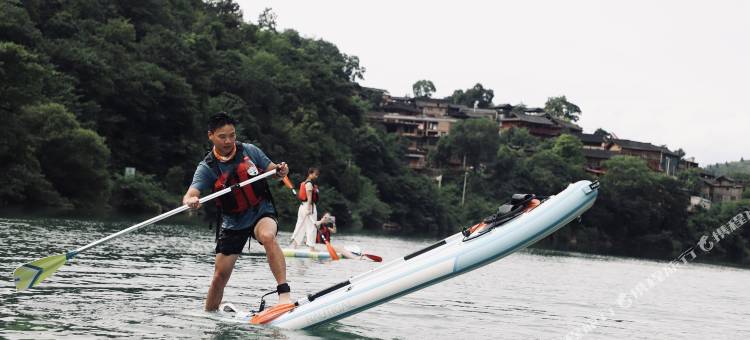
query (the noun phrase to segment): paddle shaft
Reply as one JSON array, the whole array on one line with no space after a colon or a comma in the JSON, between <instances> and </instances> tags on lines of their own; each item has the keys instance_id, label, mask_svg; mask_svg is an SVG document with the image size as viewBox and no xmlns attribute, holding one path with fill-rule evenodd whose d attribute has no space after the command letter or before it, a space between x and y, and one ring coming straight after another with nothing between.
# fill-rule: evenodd
<instances>
[{"instance_id":1,"label":"paddle shaft","mask_svg":"<svg viewBox=\"0 0 750 340\"><path fill-rule=\"evenodd\" d=\"M124 234L137 230L189 209L188 205L182 205L182 206L127 228L111 235L76 249L73 253L75 254L100 244L107 242ZM264 179L272 175L276 174L276 169L272 170L216 192L199 199L199 202L202 204L227 193L236 188L240 188L259 180Z\"/></svg>"}]
</instances>

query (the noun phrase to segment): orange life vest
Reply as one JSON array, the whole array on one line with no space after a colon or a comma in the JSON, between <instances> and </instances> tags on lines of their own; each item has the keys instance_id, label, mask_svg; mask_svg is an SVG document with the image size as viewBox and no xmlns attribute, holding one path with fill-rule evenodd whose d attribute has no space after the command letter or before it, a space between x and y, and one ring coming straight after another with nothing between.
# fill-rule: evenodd
<instances>
[{"instance_id":1,"label":"orange life vest","mask_svg":"<svg viewBox=\"0 0 750 340\"><path fill-rule=\"evenodd\" d=\"M319 190L317 185L311 181L310 180L306 180L300 183L300 188L298 192L298 197L300 201L305 202L307 201L307 196L305 184L309 182L313 184L312 195L312 203L317 203L319 199Z\"/></svg>"},{"instance_id":2,"label":"orange life vest","mask_svg":"<svg viewBox=\"0 0 750 340\"><path fill-rule=\"evenodd\" d=\"M234 164L225 172L221 172L218 164L219 162L210 150L205 159L210 168L214 170L218 177L214 184L214 192L219 191L228 187L233 187L232 192L221 196L215 202L224 214L236 214L241 213L252 207L257 206L263 199L270 199L270 191L267 183L265 179L251 183L240 188L236 185L251 178L261 174L265 171L257 167L246 153L242 144L243 143L237 142L237 151L233 159L227 162Z\"/></svg>"},{"instance_id":3,"label":"orange life vest","mask_svg":"<svg viewBox=\"0 0 750 340\"><path fill-rule=\"evenodd\" d=\"M319 229L318 227L316 238L316 243L322 244L325 243L322 238L321 235L325 236L325 240L331 241L330 237L331 233L331 232L328 228L328 227L332 227L334 225L331 223L323 223Z\"/></svg>"}]
</instances>

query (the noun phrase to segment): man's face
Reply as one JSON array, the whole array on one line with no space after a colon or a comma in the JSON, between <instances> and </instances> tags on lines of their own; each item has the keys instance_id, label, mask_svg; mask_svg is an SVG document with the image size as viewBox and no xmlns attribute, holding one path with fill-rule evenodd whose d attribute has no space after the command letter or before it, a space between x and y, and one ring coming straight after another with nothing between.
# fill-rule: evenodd
<instances>
[{"instance_id":1,"label":"man's face","mask_svg":"<svg viewBox=\"0 0 750 340\"><path fill-rule=\"evenodd\" d=\"M220 154L225 155L231 152L235 143L236 139L236 134L234 125L227 124L221 127L212 132L210 130L208 133L208 137L220 153Z\"/></svg>"}]
</instances>

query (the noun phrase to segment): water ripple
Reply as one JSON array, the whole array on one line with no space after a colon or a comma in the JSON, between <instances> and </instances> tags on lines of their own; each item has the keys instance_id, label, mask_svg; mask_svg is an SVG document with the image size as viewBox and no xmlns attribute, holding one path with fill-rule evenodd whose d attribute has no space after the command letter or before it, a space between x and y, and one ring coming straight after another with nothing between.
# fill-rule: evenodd
<instances>
[{"instance_id":1,"label":"water ripple","mask_svg":"<svg viewBox=\"0 0 750 340\"><path fill-rule=\"evenodd\" d=\"M388 339L561 338L577 327L594 321L613 307L616 315L597 323L597 328L589 334L592 339L673 338L750 338L750 301L746 290L750 277L749 270L702 265L692 265L650 291L627 309L617 308L617 295L628 290L664 264L650 261L535 250L516 254L488 266L408 295L349 318L308 331L289 331L237 323L203 311L203 303L213 268L213 233L205 228L169 224L152 226L88 250L74 259L37 288L21 292L15 291L10 274L19 264L76 248L128 227L130 223L110 223L64 219L0 219L0 271L8 274L0 278L0 338L17 339L23 338L46 339L118 337L144 339L243 338L300 339ZM312 293L377 266L372 262L347 260L335 262L288 258L287 274L295 296ZM225 291L225 299L248 308L256 308L261 295L276 286L263 255L243 255ZM357 244L368 252L382 256L388 261L431 244L435 240L406 240L389 237L342 235L334 240L339 244ZM262 248L255 242L250 251L259 252ZM290 235L281 232L280 238L286 241Z\"/></svg>"}]
</instances>

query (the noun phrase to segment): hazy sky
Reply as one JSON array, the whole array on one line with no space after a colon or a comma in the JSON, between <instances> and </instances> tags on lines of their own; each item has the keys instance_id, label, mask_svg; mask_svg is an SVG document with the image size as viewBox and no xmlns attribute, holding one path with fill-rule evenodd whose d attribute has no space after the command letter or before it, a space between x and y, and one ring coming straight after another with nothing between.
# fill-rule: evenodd
<instances>
[{"instance_id":1,"label":"hazy sky","mask_svg":"<svg viewBox=\"0 0 750 340\"><path fill-rule=\"evenodd\" d=\"M247 1L239 1L246 20L255 22L264 8L271 7L278 16L278 29L295 29L303 36L331 41L344 53L358 56L366 71L362 85L388 90L393 95L412 95L411 84L420 79L430 79L438 89L434 97L448 96L456 89L468 89L478 82L495 92L494 103L523 103L529 106L543 106L548 97L564 95L583 110L579 123L587 133L601 127L621 138L666 145L673 150L682 148L702 165L750 157L750 1L476 1L472 0L452 1Z\"/></svg>"}]
</instances>

